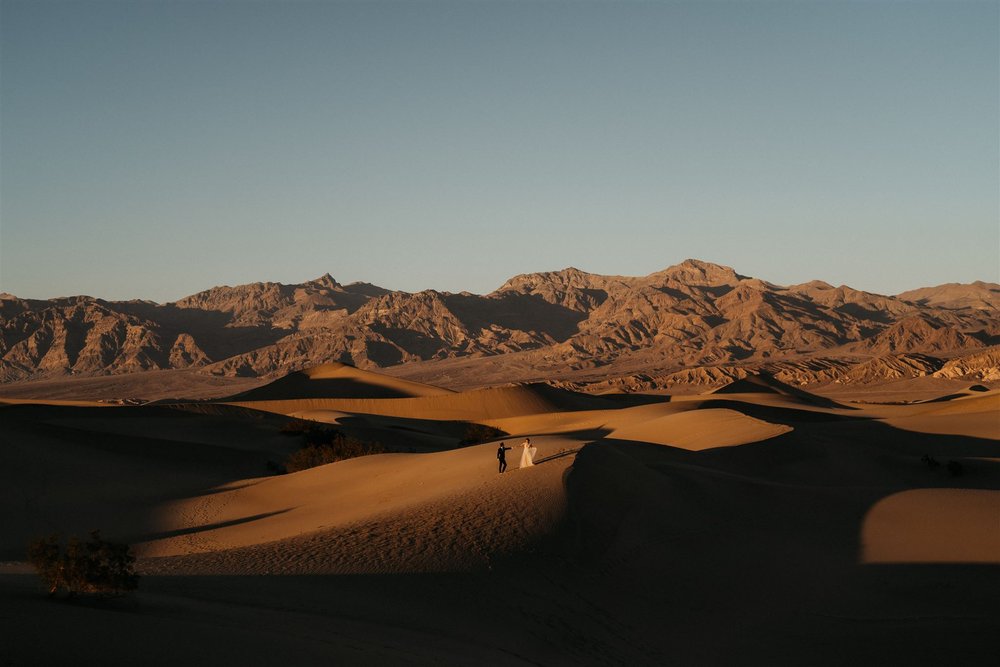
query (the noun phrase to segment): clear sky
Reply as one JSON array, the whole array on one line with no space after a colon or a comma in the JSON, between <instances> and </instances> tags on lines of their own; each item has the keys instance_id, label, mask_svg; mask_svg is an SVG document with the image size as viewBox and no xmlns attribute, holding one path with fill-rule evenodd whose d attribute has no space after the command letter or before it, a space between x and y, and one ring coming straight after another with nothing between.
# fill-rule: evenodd
<instances>
[{"instance_id":1,"label":"clear sky","mask_svg":"<svg viewBox=\"0 0 1000 667\"><path fill-rule=\"evenodd\" d=\"M169 301L212 286L267 280L297 283L328 272L342 282L369 281L392 289L490 292L513 274L573 267L597 273L644 275L691 257L733 266L739 272L784 284L816 279L886 294L945 282L1000 281L1000 6L999 2L342 2L185 0L126 2L1 1L0 28L0 290L35 299L74 294Z\"/></svg>"}]
</instances>

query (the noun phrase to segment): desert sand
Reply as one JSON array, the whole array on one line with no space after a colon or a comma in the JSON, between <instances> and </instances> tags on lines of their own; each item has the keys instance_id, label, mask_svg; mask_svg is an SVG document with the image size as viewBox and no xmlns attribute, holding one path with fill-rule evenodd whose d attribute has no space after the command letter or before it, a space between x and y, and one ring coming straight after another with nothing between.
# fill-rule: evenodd
<instances>
[{"instance_id":1,"label":"desert sand","mask_svg":"<svg viewBox=\"0 0 1000 667\"><path fill-rule=\"evenodd\" d=\"M210 401L121 406L73 401L71 390L54 393L60 400L0 400L0 507L0 614L3 630L1 664L114 664L781 665L995 664L1000 576L1000 390L942 391L935 400L881 403L858 394L817 396L766 377L750 377L710 393L587 396L540 384L508 385L458 392L333 364ZM134 546L142 579L137 593L109 601L46 599L23 557L29 539L53 532L81 535L94 528ZM282 431L292 419L313 420L386 443L389 451L286 474L269 474L267 462L283 460L300 442ZM481 444L458 446L462 421L489 425L508 434ZM518 468L521 440L529 436L537 449L534 467ZM507 473L497 474L497 442L512 446ZM943 464L932 468L920 460L926 454ZM962 475L948 472L950 461L961 463Z\"/></svg>"}]
</instances>

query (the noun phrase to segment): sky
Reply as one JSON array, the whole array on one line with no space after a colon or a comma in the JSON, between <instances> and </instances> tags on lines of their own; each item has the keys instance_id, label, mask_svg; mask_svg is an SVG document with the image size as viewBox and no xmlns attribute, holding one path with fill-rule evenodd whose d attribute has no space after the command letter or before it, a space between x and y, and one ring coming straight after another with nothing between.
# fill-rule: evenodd
<instances>
[{"instance_id":1,"label":"sky","mask_svg":"<svg viewBox=\"0 0 1000 667\"><path fill-rule=\"evenodd\" d=\"M782 285L818 279L887 295L943 282L1000 281L1000 1L882 2L352 2L219 0L30 2L3 0L0 6L0 289L28 299L83 294L110 299L144 298L165 303L216 285L268 281L298 283L329 273L341 282L367 281L392 289L490 292L516 274L570 267L601 274L644 275L694 257Z\"/></svg>"}]
</instances>

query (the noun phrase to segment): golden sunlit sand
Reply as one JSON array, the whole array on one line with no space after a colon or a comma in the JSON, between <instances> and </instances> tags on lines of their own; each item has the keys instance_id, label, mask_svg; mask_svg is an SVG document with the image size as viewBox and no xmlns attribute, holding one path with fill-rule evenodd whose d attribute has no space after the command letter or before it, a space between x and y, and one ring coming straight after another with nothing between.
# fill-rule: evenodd
<instances>
[{"instance_id":1,"label":"golden sunlit sand","mask_svg":"<svg viewBox=\"0 0 1000 667\"><path fill-rule=\"evenodd\" d=\"M910 404L836 401L757 376L710 394L587 396L543 385L510 385L458 393L333 364L302 372L230 398L208 402L135 406L1 399L3 528L0 538L6 646L16 662L56 662L65 649L42 641L41 626L98 643L113 662L147 650L169 663L221 655L248 664L339 662L350 664L979 664L994 652L986 631L1000 623L995 607L1000 556L1000 393L973 391ZM22 560L29 539L53 532L82 535L94 528L134 546L142 579L139 592L106 606L46 601ZM285 460L300 440L283 432L292 419L311 420L400 447L289 474L268 474L268 461ZM457 447L462 422L487 424L508 434L482 444ZM534 467L519 469L520 441L529 436L537 450ZM495 453L500 440L511 446L508 472L498 475ZM107 613L121 614L123 626L105 623ZM836 652L816 652L824 642L838 645ZM946 650L933 637L957 638Z\"/></svg>"}]
</instances>

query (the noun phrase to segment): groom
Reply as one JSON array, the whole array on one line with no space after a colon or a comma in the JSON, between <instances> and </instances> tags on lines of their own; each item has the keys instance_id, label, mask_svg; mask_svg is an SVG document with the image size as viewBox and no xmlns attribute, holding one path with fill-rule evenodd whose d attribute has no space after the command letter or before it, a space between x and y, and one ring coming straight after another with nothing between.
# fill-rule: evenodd
<instances>
[{"instance_id":1,"label":"groom","mask_svg":"<svg viewBox=\"0 0 1000 667\"><path fill-rule=\"evenodd\" d=\"M501 442L496 455L499 462L499 473L503 473L507 469L507 464L505 455L505 451L510 450L512 447L506 447L504 442Z\"/></svg>"}]
</instances>

